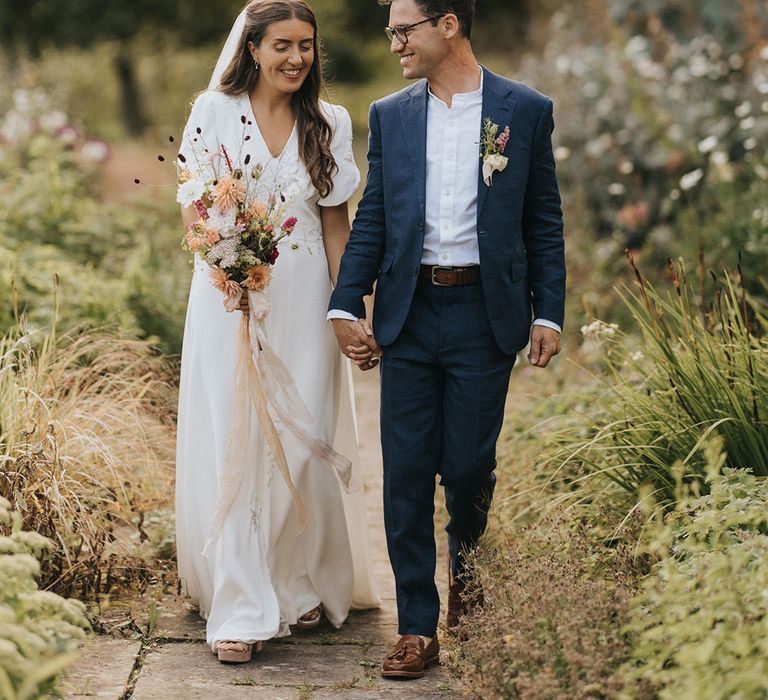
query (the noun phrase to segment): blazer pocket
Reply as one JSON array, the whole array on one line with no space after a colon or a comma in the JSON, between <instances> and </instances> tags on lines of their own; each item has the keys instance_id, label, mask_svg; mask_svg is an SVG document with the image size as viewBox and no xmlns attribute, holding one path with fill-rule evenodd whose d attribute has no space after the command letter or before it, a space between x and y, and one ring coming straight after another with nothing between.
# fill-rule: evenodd
<instances>
[{"instance_id":1,"label":"blazer pocket","mask_svg":"<svg viewBox=\"0 0 768 700\"><path fill-rule=\"evenodd\" d=\"M395 258L394 254L386 254L382 260L379 271L379 275L387 274L390 270L394 262Z\"/></svg>"},{"instance_id":2,"label":"blazer pocket","mask_svg":"<svg viewBox=\"0 0 768 700\"><path fill-rule=\"evenodd\" d=\"M523 260L518 260L512 262L510 266L510 270L511 278L513 282L517 282L525 278L527 275L528 268L527 261Z\"/></svg>"}]
</instances>

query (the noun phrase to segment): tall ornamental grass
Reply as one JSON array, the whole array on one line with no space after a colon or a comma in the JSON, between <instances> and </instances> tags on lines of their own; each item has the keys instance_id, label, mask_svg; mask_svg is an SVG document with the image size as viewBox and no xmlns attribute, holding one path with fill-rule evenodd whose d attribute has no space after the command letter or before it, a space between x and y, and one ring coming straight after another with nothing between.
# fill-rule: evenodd
<instances>
[{"instance_id":1,"label":"tall ornamental grass","mask_svg":"<svg viewBox=\"0 0 768 700\"><path fill-rule=\"evenodd\" d=\"M681 262L670 265L673 290L667 293L656 290L642 276L632 260L638 288L622 295L643 333L639 339L620 334L615 328L603 325L603 348L608 364L607 380L582 405L582 411L567 418L565 427L557 437L558 447L547 457L555 479L566 483L569 498L582 497L591 501L598 492L626 512L645 498L671 506L677 499L679 469L681 482L707 492L706 461L701 447L709 437L722 437L726 468L748 467L757 475L768 475L768 324L765 306L749 299L740 283L727 278L716 285L710 301L701 299Z\"/></svg>"},{"instance_id":2,"label":"tall ornamental grass","mask_svg":"<svg viewBox=\"0 0 768 700\"><path fill-rule=\"evenodd\" d=\"M53 593L39 590L36 580L40 573L39 559L45 551L55 547L54 543L36 533L22 530L20 514L11 511L10 502L0 497L0 697L6 700L31 700L35 698L59 697L58 676L74 659L74 645L85 636L90 626L86 617L84 605L78 601L65 599Z\"/></svg>"},{"instance_id":3,"label":"tall ornamental grass","mask_svg":"<svg viewBox=\"0 0 768 700\"><path fill-rule=\"evenodd\" d=\"M136 568L134 545L147 536L143 526L147 513L169 506L173 445L172 418L176 402L165 362L146 343L122 339L106 332L73 333L58 337L54 331L38 341L18 330L0 339L0 492L22 516L24 527L51 539L56 545L43 562L41 586L63 594L84 597L110 589L131 577L126 573Z\"/></svg>"}]
</instances>

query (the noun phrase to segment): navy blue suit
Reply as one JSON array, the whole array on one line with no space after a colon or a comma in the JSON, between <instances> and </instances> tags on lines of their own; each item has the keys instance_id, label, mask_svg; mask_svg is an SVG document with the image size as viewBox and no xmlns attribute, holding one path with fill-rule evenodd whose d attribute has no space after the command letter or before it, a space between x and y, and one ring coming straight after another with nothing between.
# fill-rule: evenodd
<instances>
[{"instance_id":1,"label":"navy blue suit","mask_svg":"<svg viewBox=\"0 0 768 700\"><path fill-rule=\"evenodd\" d=\"M385 518L389 552L396 578L400 634L435 634L440 605L434 582L435 558L433 520L435 477L440 474L450 519L447 529L454 573L460 573L463 549L474 546L485 528L494 483L495 447L502 424L505 400L515 356L528 342L532 318L542 318L563 326L565 291L563 224L551 139L553 126L552 101L532 89L484 70L482 116L510 129L507 169L494 174L491 188L479 176L477 231L482 284L442 288L418 280L425 232L427 84L424 80L372 104L369 116L368 178L342 262L337 286L329 307L364 317L363 297L376 289L373 324L375 337L384 350L381 364Z\"/></svg>"}]
</instances>

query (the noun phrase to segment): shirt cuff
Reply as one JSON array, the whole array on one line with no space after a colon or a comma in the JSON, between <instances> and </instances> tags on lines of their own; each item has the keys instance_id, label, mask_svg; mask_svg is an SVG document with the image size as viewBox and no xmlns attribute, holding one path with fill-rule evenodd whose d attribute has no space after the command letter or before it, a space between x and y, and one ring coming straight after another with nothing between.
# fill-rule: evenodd
<instances>
[{"instance_id":1,"label":"shirt cuff","mask_svg":"<svg viewBox=\"0 0 768 700\"><path fill-rule=\"evenodd\" d=\"M557 324L553 322L547 320L541 319L537 319L533 321L533 326L540 326L552 329L558 332L558 333L562 333L562 328Z\"/></svg>"},{"instance_id":2,"label":"shirt cuff","mask_svg":"<svg viewBox=\"0 0 768 700\"><path fill-rule=\"evenodd\" d=\"M356 322L360 320L354 315L349 313L342 310L332 309L328 312L326 320L330 321L334 319L340 319L354 321Z\"/></svg>"}]
</instances>

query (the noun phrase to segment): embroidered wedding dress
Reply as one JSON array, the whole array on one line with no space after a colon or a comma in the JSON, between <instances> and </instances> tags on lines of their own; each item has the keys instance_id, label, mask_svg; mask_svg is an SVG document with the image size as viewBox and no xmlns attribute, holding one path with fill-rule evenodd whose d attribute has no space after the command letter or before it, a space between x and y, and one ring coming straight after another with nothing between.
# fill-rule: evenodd
<instances>
[{"instance_id":1,"label":"embroidered wedding dress","mask_svg":"<svg viewBox=\"0 0 768 700\"><path fill-rule=\"evenodd\" d=\"M321 602L332 625L341 626L351 607L377 607L368 542L363 488L346 492L332 466L317 457L276 419L292 478L307 512L307 527L298 534L296 507L283 476L273 467L257 424L250 432L246 475L210 552L203 556L217 509L219 477L231 424L240 312L225 312L222 293L212 287L207 265L198 258L192 280L183 342L176 470L176 517L178 568L183 587L207 620L207 641L236 640L251 642L289 634L288 626ZM331 287L322 236L319 206L335 206L348 200L358 186L359 174L353 158L351 121L344 108L321 103L333 131L331 149L338 166L330 196L320 198L300 157L296 127L279 157L272 157L260 133L247 95L232 97L210 89L195 100L180 150L193 174L198 164L226 149L236 168L250 155L247 172L256 166L264 169L256 187L261 198L280 189L289 203L287 214L299 220L292 235L280 243L280 254L266 293L272 308L264 323L269 345L286 365L311 418L310 431L353 463L353 482L362 483L357 470L357 444L350 364L340 353L325 315Z\"/></svg>"}]
</instances>

